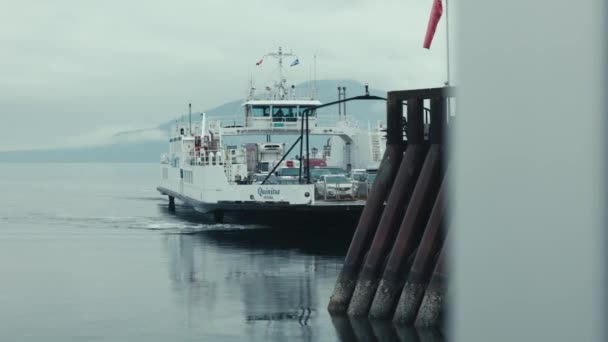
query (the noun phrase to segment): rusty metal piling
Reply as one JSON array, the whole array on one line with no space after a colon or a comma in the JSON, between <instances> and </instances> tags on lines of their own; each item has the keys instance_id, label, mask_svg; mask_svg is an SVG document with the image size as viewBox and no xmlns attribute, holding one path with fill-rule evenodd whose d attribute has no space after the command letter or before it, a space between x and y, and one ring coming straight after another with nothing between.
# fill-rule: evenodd
<instances>
[{"instance_id":1,"label":"rusty metal piling","mask_svg":"<svg viewBox=\"0 0 608 342\"><path fill-rule=\"evenodd\" d=\"M390 321L372 320L370 322L374 335L378 341L382 342L383 341L400 341L399 337L395 328L393 324Z\"/></svg>"},{"instance_id":2,"label":"rusty metal piling","mask_svg":"<svg viewBox=\"0 0 608 342\"><path fill-rule=\"evenodd\" d=\"M408 146L401 163L375 235L358 279L352 298L348 307L347 313L352 316L360 316L367 315L373 299L379 280L381 267L387 253L390 249L400 223L407 207L426 154L428 147L424 140L423 101L419 99L409 99L407 103L407 112L408 124L407 128Z\"/></svg>"},{"instance_id":3,"label":"rusty metal piling","mask_svg":"<svg viewBox=\"0 0 608 342\"><path fill-rule=\"evenodd\" d=\"M445 233L443 228L446 209L447 180L447 171L436 200L415 258L402 292L393 319L394 322L399 323L412 324L415 320L423 298L427 284L432 273L436 257L441 247Z\"/></svg>"},{"instance_id":4,"label":"rusty metal piling","mask_svg":"<svg viewBox=\"0 0 608 342\"><path fill-rule=\"evenodd\" d=\"M441 157L440 146L436 145L431 147L426 159L417 184L406 212L393 246L389 255L387 263L370 308L369 313L370 318L385 319L391 319L404 282L407 261L418 244L430 210L430 203L434 194L433 184L439 176L439 165Z\"/></svg>"},{"instance_id":5,"label":"rusty metal piling","mask_svg":"<svg viewBox=\"0 0 608 342\"><path fill-rule=\"evenodd\" d=\"M355 336L370 337L356 317L366 316L377 319L392 319L396 322L412 323L416 319L416 324L426 327L437 324L440 316L445 290L445 275L443 249L446 221L447 165L445 136L448 118L446 110L448 97L452 96L453 87L388 92L387 109L387 148L376 180L358 224L328 307L330 314L349 313ZM428 140L425 136L424 108L425 100L430 100L430 119ZM407 118L402 117L404 101L407 106ZM406 143L403 139L404 129L407 134L407 149L403 152ZM377 333L377 338L390 336L389 335Z\"/></svg>"},{"instance_id":6,"label":"rusty metal piling","mask_svg":"<svg viewBox=\"0 0 608 342\"><path fill-rule=\"evenodd\" d=\"M396 305L403 285L404 286L407 261L412 255L420 240L431 211L443 172L443 139L446 116L445 107L445 98L433 98L431 102L431 120L430 137L432 145L425 161L398 233L391 251L379 285L374 297L369 313L369 317L387 319L391 318Z\"/></svg>"},{"instance_id":7,"label":"rusty metal piling","mask_svg":"<svg viewBox=\"0 0 608 342\"><path fill-rule=\"evenodd\" d=\"M350 246L345 259L343 267L339 275L328 306L328 311L333 314L342 314L346 312L348 306L355 287L360 266L370 241L374 235L387 197L391 188L398 167L401 161L405 144L403 140L403 132L401 124L403 113L402 101L394 101L388 100L387 108L387 147L379 170L366 204L363 210Z\"/></svg>"},{"instance_id":8,"label":"rusty metal piling","mask_svg":"<svg viewBox=\"0 0 608 342\"><path fill-rule=\"evenodd\" d=\"M437 325L441 313L443 309L443 302L446 291L447 285L446 269L445 269L447 254L447 243L444 243L436 264L432 277L428 285L418 312L415 324L418 327L432 327Z\"/></svg>"}]
</instances>

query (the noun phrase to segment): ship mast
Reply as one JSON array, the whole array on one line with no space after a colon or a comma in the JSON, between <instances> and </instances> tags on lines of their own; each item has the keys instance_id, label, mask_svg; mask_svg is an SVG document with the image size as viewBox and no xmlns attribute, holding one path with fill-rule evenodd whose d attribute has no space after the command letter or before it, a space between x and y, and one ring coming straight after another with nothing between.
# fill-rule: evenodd
<instances>
[{"instance_id":1,"label":"ship mast","mask_svg":"<svg viewBox=\"0 0 608 342\"><path fill-rule=\"evenodd\" d=\"M268 56L278 59L279 84L278 82L279 94L279 98L284 99L287 93L285 86L286 80L283 73L283 57L298 57L290 52L285 54L280 46L278 48L278 52L269 53L263 56L265 57Z\"/></svg>"}]
</instances>

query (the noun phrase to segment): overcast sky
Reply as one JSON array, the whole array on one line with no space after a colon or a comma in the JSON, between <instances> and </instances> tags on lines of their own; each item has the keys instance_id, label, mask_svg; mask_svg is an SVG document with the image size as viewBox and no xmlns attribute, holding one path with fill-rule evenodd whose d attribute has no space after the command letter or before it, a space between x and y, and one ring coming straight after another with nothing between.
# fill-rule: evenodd
<instances>
[{"instance_id":1,"label":"overcast sky","mask_svg":"<svg viewBox=\"0 0 608 342\"><path fill-rule=\"evenodd\" d=\"M273 1L261 0L207 0L162 2L148 1L57 1L22 1L5 4L0 12L0 150L95 143L118 131L153 127L187 111L187 103L192 101L194 110L203 110L246 95L250 74L258 85L268 81L275 65L268 59L258 68L254 63L263 55L281 46L299 55L301 64L287 70L289 79L295 83L308 80L313 54L317 53L317 79L352 79L369 83L373 87L387 90L439 86L445 81L445 16L440 24L431 51L421 48L432 0L392 0L370 1L348 0Z\"/></svg>"}]
</instances>

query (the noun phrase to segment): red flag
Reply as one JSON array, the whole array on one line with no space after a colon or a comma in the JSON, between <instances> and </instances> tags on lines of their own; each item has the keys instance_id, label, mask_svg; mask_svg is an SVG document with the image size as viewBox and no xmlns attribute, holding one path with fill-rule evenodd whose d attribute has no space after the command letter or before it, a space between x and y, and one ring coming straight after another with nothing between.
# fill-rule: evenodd
<instances>
[{"instance_id":1,"label":"red flag","mask_svg":"<svg viewBox=\"0 0 608 342\"><path fill-rule=\"evenodd\" d=\"M434 0L429 20L425 37L423 45L423 48L429 49L437 27L439 21L443 13L443 9L441 0Z\"/></svg>"},{"instance_id":2,"label":"red flag","mask_svg":"<svg viewBox=\"0 0 608 342\"><path fill-rule=\"evenodd\" d=\"M263 60L264 59L260 59L257 63L256 61L256 65L260 66L258 65L262 64Z\"/></svg>"}]
</instances>

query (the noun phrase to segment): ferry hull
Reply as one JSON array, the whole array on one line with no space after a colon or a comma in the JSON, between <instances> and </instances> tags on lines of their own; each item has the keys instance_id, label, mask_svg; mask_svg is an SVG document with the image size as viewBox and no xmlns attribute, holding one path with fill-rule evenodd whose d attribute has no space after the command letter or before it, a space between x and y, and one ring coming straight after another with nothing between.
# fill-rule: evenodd
<instances>
[{"instance_id":1,"label":"ferry hull","mask_svg":"<svg viewBox=\"0 0 608 342\"><path fill-rule=\"evenodd\" d=\"M220 201L216 203L209 203L194 199L163 187L157 187L158 192L177 199L201 213L214 215L217 221L221 221L225 218L244 223L262 223L275 225L296 226L306 225L344 227L355 227L366 201L319 201L309 204L293 204L277 202L271 203L247 201Z\"/></svg>"}]
</instances>

